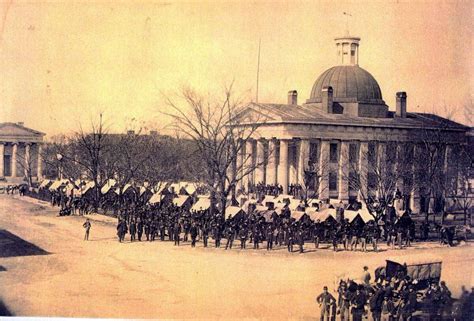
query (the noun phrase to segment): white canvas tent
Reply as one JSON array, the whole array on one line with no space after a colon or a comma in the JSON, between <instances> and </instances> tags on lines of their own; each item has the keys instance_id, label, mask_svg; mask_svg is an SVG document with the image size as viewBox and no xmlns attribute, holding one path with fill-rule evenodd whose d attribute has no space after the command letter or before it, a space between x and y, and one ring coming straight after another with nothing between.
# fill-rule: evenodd
<instances>
[{"instance_id":1,"label":"white canvas tent","mask_svg":"<svg viewBox=\"0 0 474 321\"><path fill-rule=\"evenodd\" d=\"M172 200L173 205L177 207L182 207L188 200L189 202L190 197L187 195L180 195Z\"/></svg>"},{"instance_id":2,"label":"white canvas tent","mask_svg":"<svg viewBox=\"0 0 474 321\"><path fill-rule=\"evenodd\" d=\"M42 181L38 188L45 188L51 181L47 179L46 179Z\"/></svg>"},{"instance_id":3,"label":"white canvas tent","mask_svg":"<svg viewBox=\"0 0 474 321\"><path fill-rule=\"evenodd\" d=\"M315 215L315 217L316 220L320 220L322 222L326 221L329 217L333 217L336 221L336 218L337 220L336 209L331 208L327 208L323 210L321 210L320 212L316 212L319 214Z\"/></svg>"},{"instance_id":4,"label":"white canvas tent","mask_svg":"<svg viewBox=\"0 0 474 321\"><path fill-rule=\"evenodd\" d=\"M304 211L299 211L293 210L295 211L291 211L291 217L298 221L299 220L300 220L302 216L306 214Z\"/></svg>"},{"instance_id":5,"label":"white canvas tent","mask_svg":"<svg viewBox=\"0 0 474 321\"><path fill-rule=\"evenodd\" d=\"M162 199L162 194L161 194L157 192L158 193L153 194L149 201L147 202L152 205L160 203Z\"/></svg>"},{"instance_id":6,"label":"white canvas tent","mask_svg":"<svg viewBox=\"0 0 474 321\"><path fill-rule=\"evenodd\" d=\"M115 186L116 182L114 179L108 179L104 185L101 189L101 193L104 194L108 193L108 192L111 188Z\"/></svg>"},{"instance_id":7,"label":"white canvas tent","mask_svg":"<svg viewBox=\"0 0 474 321\"><path fill-rule=\"evenodd\" d=\"M57 180L53 182L49 188L50 191L52 191L56 190L62 185L67 183L69 181L65 179L61 180Z\"/></svg>"},{"instance_id":8,"label":"white canvas tent","mask_svg":"<svg viewBox=\"0 0 474 321\"><path fill-rule=\"evenodd\" d=\"M226 211L225 215L227 220L230 216L234 217L237 215L241 213L245 214L246 212L241 207L235 206L230 206L226 208Z\"/></svg>"},{"instance_id":9,"label":"white canvas tent","mask_svg":"<svg viewBox=\"0 0 474 321\"><path fill-rule=\"evenodd\" d=\"M210 199L208 198L201 198L192 206L191 210L196 211L207 210L210 208L211 204Z\"/></svg>"}]
</instances>

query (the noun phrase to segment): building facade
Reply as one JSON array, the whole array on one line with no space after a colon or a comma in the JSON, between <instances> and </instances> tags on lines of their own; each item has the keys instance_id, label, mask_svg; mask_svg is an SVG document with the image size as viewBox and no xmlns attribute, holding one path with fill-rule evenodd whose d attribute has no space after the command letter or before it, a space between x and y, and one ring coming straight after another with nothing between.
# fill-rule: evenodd
<instances>
[{"instance_id":1,"label":"building facade","mask_svg":"<svg viewBox=\"0 0 474 321\"><path fill-rule=\"evenodd\" d=\"M373 76L358 65L360 37L347 37L335 38L339 65L325 71L316 79L309 97L303 104L298 104L298 94L295 90L288 92L288 104L251 103L242 114L242 126L259 125L239 156L235 168L240 169L245 168L245 162L256 165L255 171L243 179L237 188L245 190L259 183L282 186L286 194L290 185L306 185L320 200L337 199L345 202L371 192L377 171L372 169L390 165L395 171L412 172L413 178L399 177L393 187L402 193L414 212L419 212L424 201L420 195L423 187L413 188L413 181L417 180L416 171L419 165L416 161L428 145L444 146L437 153L442 153L443 164L436 165L448 174L452 156L458 146L466 144L468 128L462 125L432 114L409 112L407 108L407 93L397 92L395 111L390 111L383 99L379 85ZM360 186L351 185L351 175L357 175ZM317 173L310 181L306 181L308 171Z\"/></svg>"},{"instance_id":2,"label":"building facade","mask_svg":"<svg viewBox=\"0 0 474 321\"><path fill-rule=\"evenodd\" d=\"M35 130L25 127L23 123L0 123L0 181L9 184L17 184L25 182L36 181L42 179L42 167L41 150L45 134Z\"/></svg>"}]
</instances>

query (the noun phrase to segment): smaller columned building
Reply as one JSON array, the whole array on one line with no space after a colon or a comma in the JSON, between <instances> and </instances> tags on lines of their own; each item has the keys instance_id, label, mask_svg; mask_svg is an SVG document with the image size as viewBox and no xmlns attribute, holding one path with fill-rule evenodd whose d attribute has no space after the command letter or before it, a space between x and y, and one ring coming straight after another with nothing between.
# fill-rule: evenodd
<instances>
[{"instance_id":1,"label":"smaller columned building","mask_svg":"<svg viewBox=\"0 0 474 321\"><path fill-rule=\"evenodd\" d=\"M41 132L25 127L23 123L15 123L8 122L4 123L0 123L0 182L15 184L31 181L42 180L42 165L41 150L45 134Z\"/></svg>"}]
</instances>

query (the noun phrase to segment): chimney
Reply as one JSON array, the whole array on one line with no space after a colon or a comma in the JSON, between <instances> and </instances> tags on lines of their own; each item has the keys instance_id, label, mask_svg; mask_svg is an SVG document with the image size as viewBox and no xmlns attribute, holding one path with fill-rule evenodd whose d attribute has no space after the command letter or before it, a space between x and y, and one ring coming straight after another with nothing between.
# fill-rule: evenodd
<instances>
[{"instance_id":1,"label":"chimney","mask_svg":"<svg viewBox=\"0 0 474 321\"><path fill-rule=\"evenodd\" d=\"M406 118L406 106L407 96L406 92L397 92L396 95L396 116L402 118Z\"/></svg>"},{"instance_id":2,"label":"chimney","mask_svg":"<svg viewBox=\"0 0 474 321\"><path fill-rule=\"evenodd\" d=\"M327 112L332 114L333 112L333 88L330 86L324 86L322 90L322 109L327 111Z\"/></svg>"},{"instance_id":3,"label":"chimney","mask_svg":"<svg viewBox=\"0 0 474 321\"><path fill-rule=\"evenodd\" d=\"M288 105L297 105L297 92L296 90L292 90L288 92Z\"/></svg>"}]
</instances>

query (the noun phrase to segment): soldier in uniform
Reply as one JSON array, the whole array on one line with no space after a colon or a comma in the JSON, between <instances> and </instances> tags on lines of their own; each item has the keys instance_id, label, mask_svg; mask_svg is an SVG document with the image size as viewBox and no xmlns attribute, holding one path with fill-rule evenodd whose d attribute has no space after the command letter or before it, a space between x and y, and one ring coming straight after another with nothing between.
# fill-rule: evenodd
<instances>
[{"instance_id":1,"label":"soldier in uniform","mask_svg":"<svg viewBox=\"0 0 474 321\"><path fill-rule=\"evenodd\" d=\"M300 226L297 233L297 239L299 247L299 252L302 253L304 252L304 233L302 227Z\"/></svg>"},{"instance_id":2,"label":"soldier in uniform","mask_svg":"<svg viewBox=\"0 0 474 321\"><path fill-rule=\"evenodd\" d=\"M272 250L273 246L273 230L271 225L268 225L266 231L267 250Z\"/></svg>"},{"instance_id":3,"label":"soldier in uniform","mask_svg":"<svg viewBox=\"0 0 474 321\"><path fill-rule=\"evenodd\" d=\"M253 237L254 249L259 249L260 236L260 232L258 223L255 223L254 228L252 233Z\"/></svg>"},{"instance_id":4,"label":"soldier in uniform","mask_svg":"<svg viewBox=\"0 0 474 321\"><path fill-rule=\"evenodd\" d=\"M201 228L202 232L203 243L204 247L207 247L208 245L208 237L209 231L208 224L205 222Z\"/></svg>"},{"instance_id":5,"label":"soldier in uniform","mask_svg":"<svg viewBox=\"0 0 474 321\"><path fill-rule=\"evenodd\" d=\"M136 229L136 224L134 219L132 219L130 223L130 232L131 242L135 241Z\"/></svg>"},{"instance_id":6,"label":"soldier in uniform","mask_svg":"<svg viewBox=\"0 0 474 321\"><path fill-rule=\"evenodd\" d=\"M243 225L240 230L239 233L241 248L241 249L245 249L246 247L246 242L248 235L247 225Z\"/></svg>"},{"instance_id":7,"label":"soldier in uniform","mask_svg":"<svg viewBox=\"0 0 474 321\"><path fill-rule=\"evenodd\" d=\"M137 231L138 241L141 241L142 236L143 232L143 223L142 219L139 218L138 220L137 227Z\"/></svg>"},{"instance_id":8,"label":"soldier in uniform","mask_svg":"<svg viewBox=\"0 0 474 321\"><path fill-rule=\"evenodd\" d=\"M226 236L227 240L225 249L227 250L229 247L231 250L233 242L234 238L234 230L232 224L231 224L227 227L226 232Z\"/></svg>"},{"instance_id":9,"label":"soldier in uniform","mask_svg":"<svg viewBox=\"0 0 474 321\"><path fill-rule=\"evenodd\" d=\"M215 243L215 247L218 248L220 247L221 237L221 228L219 224L220 223L217 223L214 229L214 235Z\"/></svg>"},{"instance_id":10,"label":"soldier in uniform","mask_svg":"<svg viewBox=\"0 0 474 321\"><path fill-rule=\"evenodd\" d=\"M324 321L325 317L327 321L329 321L330 315L331 307L336 301L334 297L328 292L328 288L329 287L325 286L323 287L323 291L316 299L316 300L319 305L321 309L320 316L320 321Z\"/></svg>"},{"instance_id":11,"label":"soldier in uniform","mask_svg":"<svg viewBox=\"0 0 474 321\"><path fill-rule=\"evenodd\" d=\"M290 225L287 229L287 242L288 252L293 252L294 235L293 230Z\"/></svg>"},{"instance_id":12,"label":"soldier in uniform","mask_svg":"<svg viewBox=\"0 0 474 321\"><path fill-rule=\"evenodd\" d=\"M124 241L125 235L127 232L127 226L125 221L124 220L120 220L117 226L117 234L120 242Z\"/></svg>"},{"instance_id":13,"label":"soldier in uniform","mask_svg":"<svg viewBox=\"0 0 474 321\"><path fill-rule=\"evenodd\" d=\"M176 221L174 225L173 230L174 245L178 245L179 247L180 241L181 226L178 221Z\"/></svg>"},{"instance_id":14,"label":"soldier in uniform","mask_svg":"<svg viewBox=\"0 0 474 321\"><path fill-rule=\"evenodd\" d=\"M151 220L148 220L145 224L144 229L147 242L148 241L150 240L150 232Z\"/></svg>"},{"instance_id":15,"label":"soldier in uniform","mask_svg":"<svg viewBox=\"0 0 474 321\"><path fill-rule=\"evenodd\" d=\"M195 247L197 235L198 235L198 229L195 222L193 222L189 230L191 238L191 246L194 247Z\"/></svg>"}]
</instances>

